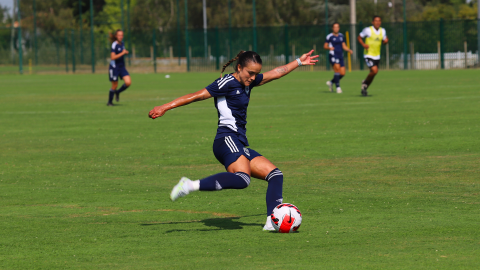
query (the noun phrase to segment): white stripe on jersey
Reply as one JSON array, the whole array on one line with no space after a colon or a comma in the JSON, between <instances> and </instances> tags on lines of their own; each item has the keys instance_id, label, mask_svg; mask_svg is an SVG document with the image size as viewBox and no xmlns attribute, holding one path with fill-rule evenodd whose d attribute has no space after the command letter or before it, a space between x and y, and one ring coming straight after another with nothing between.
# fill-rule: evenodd
<instances>
[{"instance_id":1,"label":"white stripe on jersey","mask_svg":"<svg viewBox=\"0 0 480 270\"><path fill-rule=\"evenodd\" d=\"M231 75L229 74L224 77L220 79L219 79L217 83L219 84L223 82L225 80L231 77Z\"/></svg>"},{"instance_id":2,"label":"white stripe on jersey","mask_svg":"<svg viewBox=\"0 0 480 270\"><path fill-rule=\"evenodd\" d=\"M230 78L224 81L220 84L217 86L219 86L219 90L220 89L228 83L228 82L233 80L235 78L231 77L233 78Z\"/></svg>"},{"instance_id":3,"label":"white stripe on jersey","mask_svg":"<svg viewBox=\"0 0 480 270\"><path fill-rule=\"evenodd\" d=\"M229 136L225 138L230 141L229 142L231 143L232 147L233 149L234 147L235 152L239 152L239 151L236 145L232 139L231 136Z\"/></svg>"},{"instance_id":4,"label":"white stripe on jersey","mask_svg":"<svg viewBox=\"0 0 480 270\"><path fill-rule=\"evenodd\" d=\"M225 142L231 151L233 153L238 152L238 150L235 145L231 138L229 137L231 136L227 136L226 138L225 136Z\"/></svg>"},{"instance_id":5,"label":"white stripe on jersey","mask_svg":"<svg viewBox=\"0 0 480 270\"><path fill-rule=\"evenodd\" d=\"M219 126L225 126L231 129L236 132L237 132L238 129L236 125L236 121L232 114L232 112L230 108L228 108L227 102L225 96L220 96L218 97L217 98L217 107L220 115L219 120Z\"/></svg>"},{"instance_id":6,"label":"white stripe on jersey","mask_svg":"<svg viewBox=\"0 0 480 270\"><path fill-rule=\"evenodd\" d=\"M116 45L118 44L117 41L114 41L112 44L112 49L115 49Z\"/></svg>"}]
</instances>

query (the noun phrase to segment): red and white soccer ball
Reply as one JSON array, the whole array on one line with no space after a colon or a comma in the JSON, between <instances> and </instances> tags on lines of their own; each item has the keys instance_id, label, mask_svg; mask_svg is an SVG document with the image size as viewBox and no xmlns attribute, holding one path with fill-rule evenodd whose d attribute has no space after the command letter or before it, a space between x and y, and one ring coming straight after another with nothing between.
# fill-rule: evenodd
<instances>
[{"instance_id":1,"label":"red and white soccer ball","mask_svg":"<svg viewBox=\"0 0 480 270\"><path fill-rule=\"evenodd\" d=\"M294 232L298 230L300 226L302 221L302 217L301 213L297 207L292 204L285 203L279 205L275 207L271 215L271 220L272 224L276 231L283 233L289 233Z\"/></svg>"}]
</instances>

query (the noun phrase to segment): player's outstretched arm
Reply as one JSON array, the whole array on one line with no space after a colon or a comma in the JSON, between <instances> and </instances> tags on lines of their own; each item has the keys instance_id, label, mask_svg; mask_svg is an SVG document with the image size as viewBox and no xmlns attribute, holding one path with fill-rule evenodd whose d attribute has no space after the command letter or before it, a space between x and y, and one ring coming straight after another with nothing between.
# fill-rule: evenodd
<instances>
[{"instance_id":1,"label":"player's outstretched arm","mask_svg":"<svg viewBox=\"0 0 480 270\"><path fill-rule=\"evenodd\" d=\"M318 60L314 60L314 59L319 57L319 55L311 56L314 50L311 50L311 51L302 55L299 59L299 61L296 60L291 62L286 65L278 67L270 71L263 73L263 79L260 83L259 85L262 85L274 80L278 79L284 76L292 71L301 65L315 65Z\"/></svg>"},{"instance_id":2,"label":"player's outstretched arm","mask_svg":"<svg viewBox=\"0 0 480 270\"><path fill-rule=\"evenodd\" d=\"M154 107L149 113L149 117L153 119L163 116L167 111L181 106L187 105L194 102L204 100L212 97L211 96L210 94L205 88L201 90L194 93L188 94L184 96L178 98L170 102L163 105Z\"/></svg>"}]
</instances>

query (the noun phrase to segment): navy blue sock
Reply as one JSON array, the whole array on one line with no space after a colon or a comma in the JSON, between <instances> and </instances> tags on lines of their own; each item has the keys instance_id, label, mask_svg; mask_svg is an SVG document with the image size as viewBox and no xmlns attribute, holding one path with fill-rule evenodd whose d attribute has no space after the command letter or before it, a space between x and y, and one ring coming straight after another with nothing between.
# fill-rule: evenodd
<instances>
[{"instance_id":1,"label":"navy blue sock","mask_svg":"<svg viewBox=\"0 0 480 270\"><path fill-rule=\"evenodd\" d=\"M222 172L224 173L219 173L205 178L200 180L200 191L212 191L226 189L243 189L247 187L250 183L250 177L248 174L241 172L232 173L226 172Z\"/></svg>"},{"instance_id":2,"label":"navy blue sock","mask_svg":"<svg viewBox=\"0 0 480 270\"><path fill-rule=\"evenodd\" d=\"M345 75L340 75L339 80L340 81L344 76Z\"/></svg>"},{"instance_id":3,"label":"navy blue sock","mask_svg":"<svg viewBox=\"0 0 480 270\"><path fill-rule=\"evenodd\" d=\"M267 216L270 215L275 207L283 202L283 194L282 196L283 188L283 173L277 168L269 173L265 179L268 183L268 186L266 196L267 212Z\"/></svg>"},{"instance_id":4,"label":"navy blue sock","mask_svg":"<svg viewBox=\"0 0 480 270\"><path fill-rule=\"evenodd\" d=\"M334 82L336 85L336 87L339 87L340 85L340 73L334 73Z\"/></svg>"},{"instance_id":5,"label":"navy blue sock","mask_svg":"<svg viewBox=\"0 0 480 270\"><path fill-rule=\"evenodd\" d=\"M108 103L112 103L113 101L114 96L115 92L115 90L111 89L110 88L109 94L109 98Z\"/></svg>"},{"instance_id":6,"label":"navy blue sock","mask_svg":"<svg viewBox=\"0 0 480 270\"><path fill-rule=\"evenodd\" d=\"M124 84L120 87L121 88L117 90L116 93L118 94L126 90L129 86L127 86Z\"/></svg>"}]
</instances>

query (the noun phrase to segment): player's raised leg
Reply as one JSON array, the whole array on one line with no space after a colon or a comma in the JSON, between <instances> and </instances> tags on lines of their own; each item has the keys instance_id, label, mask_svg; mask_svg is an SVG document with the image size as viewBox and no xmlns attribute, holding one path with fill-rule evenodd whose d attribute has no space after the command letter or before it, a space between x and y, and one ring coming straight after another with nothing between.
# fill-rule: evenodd
<instances>
[{"instance_id":1,"label":"player's raised leg","mask_svg":"<svg viewBox=\"0 0 480 270\"><path fill-rule=\"evenodd\" d=\"M172 201L185 196L192 192L200 190L201 191L218 191L224 189L243 189L249 186L250 182L250 162L246 157L242 155L234 162L228 166L228 172L223 172L198 180L192 181L187 178L183 177L179 182L172 190L170 197Z\"/></svg>"}]
</instances>

